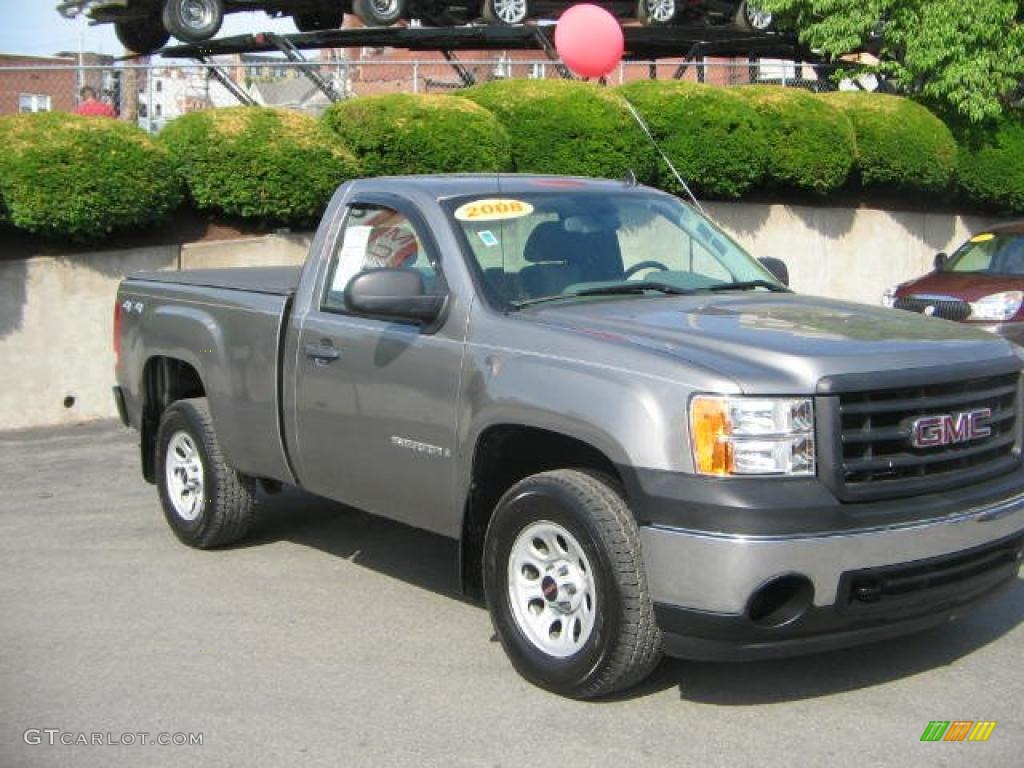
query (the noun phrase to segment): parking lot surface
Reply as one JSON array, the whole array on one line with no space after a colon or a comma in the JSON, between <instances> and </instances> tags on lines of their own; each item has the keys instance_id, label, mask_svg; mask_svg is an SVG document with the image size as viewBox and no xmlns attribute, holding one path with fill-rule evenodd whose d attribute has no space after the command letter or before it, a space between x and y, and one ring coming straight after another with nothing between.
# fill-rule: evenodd
<instances>
[{"instance_id":1,"label":"parking lot surface","mask_svg":"<svg viewBox=\"0 0 1024 768\"><path fill-rule=\"evenodd\" d=\"M560 766L1020 766L1024 747L1024 626L1024 585L1020 582L958 623L909 638L825 655L742 665L665 661L646 685L610 701L583 703L557 698L520 680L506 661L483 608L458 598L454 542L292 491L267 502L254 540L232 549L204 553L181 546L164 523L156 493L139 475L135 435L117 425L101 424L0 434L0 767L20 766ZM987 743L921 743L920 737L931 720L990 720L998 723ZM190 735L201 734L202 744L150 744ZM97 735L102 743L60 744Z\"/></svg>"}]
</instances>

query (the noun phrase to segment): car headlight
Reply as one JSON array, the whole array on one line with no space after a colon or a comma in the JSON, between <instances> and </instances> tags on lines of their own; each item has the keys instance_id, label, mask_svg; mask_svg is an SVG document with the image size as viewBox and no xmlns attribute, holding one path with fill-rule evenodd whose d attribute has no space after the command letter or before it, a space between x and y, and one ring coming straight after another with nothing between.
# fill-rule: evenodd
<instances>
[{"instance_id":1,"label":"car headlight","mask_svg":"<svg viewBox=\"0 0 1024 768\"><path fill-rule=\"evenodd\" d=\"M989 295L970 303L971 311L971 319L990 321L1005 321L1011 319L1019 312L1024 301L1024 291L1009 291Z\"/></svg>"},{"instance_id":2,"label":"car headlight","mask_svg":"<svg viewBox=\"0 0 1024 768\"><path fill-rule=\"evenodd\" d=\"M812 399L808 398L762 398L695 395L690 402L690 429L695 469L699 474L720 476L753 475L807 476L815 473L814 415Z\"/></svg>"},{"instance_id":3,"label":"car headlight","mask_svg":"<svg viewBox=\"0 0 1024 768\"><path fill-rule=\"evenodd\" d=\"M883 307L892 308L895 306L896 296L896 288L891 288L884 291L882 296L881 303Z\"/></svg>"}]
</instances>

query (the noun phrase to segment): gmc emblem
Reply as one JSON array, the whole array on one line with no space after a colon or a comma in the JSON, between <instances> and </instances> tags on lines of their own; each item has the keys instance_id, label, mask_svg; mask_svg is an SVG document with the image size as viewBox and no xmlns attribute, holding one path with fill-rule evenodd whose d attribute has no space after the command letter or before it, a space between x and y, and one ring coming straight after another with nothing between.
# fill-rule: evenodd
<instances>
[{"instance_id":1,"label":"gmc emblem","mask_svg":"<svg viewBox=\"0 0 1024 768\"><path fill-rule=\"evenodd\" d=\"M991 428L983 423L991 417L991 409L985 408L967 412L931 416L919 418L912 423L911 436L911 444L916 448L927 448L962 443L991 436Z\"/></svg>"}]
</instances>

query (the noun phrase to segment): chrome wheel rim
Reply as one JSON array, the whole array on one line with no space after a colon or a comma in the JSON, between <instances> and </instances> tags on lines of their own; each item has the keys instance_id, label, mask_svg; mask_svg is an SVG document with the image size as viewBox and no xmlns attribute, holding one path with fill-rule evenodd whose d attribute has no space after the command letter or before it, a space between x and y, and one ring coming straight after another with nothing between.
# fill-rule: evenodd
<instances>
[{"instance_id":1,"label":"chrome wheel rim","mask_svg":"<svg viewBox=\"0 0 1024 768\"><path fill-rule=\"evenodd\" d=\"M495 16L504 23L509 24L517 24L521 23L525 20L527 13L527 4L526 0L492 0Z\"/></svg>"},{"instance_id":2,"label":"chrome wheel rim","mask_svg":"<svg viewBox=\"0 0 1024 768\"><path fill-rule=\"evenodd\" d=\"M382 17L387 18L397 14L397 0L371 0L371 5L374 11Z\"/></svg>"},{"instance_id":3,"label":"chrome wheel rim","mask_svg":"<svg viewBox=\"0 0 1024 768\"><path fill-rule=\"evenodd\" d=\"M591 564L578 540L563 527L548 521L539 521L528 526L520 532L511 549L508 561L508 596L513 616L521 632L538 649L551 657L566 658L579 652L593 633L597 607L597 597Z\"/></svg>"},{"instance_id":4,"label":"chrome wheel rim","mask_svg":"<svg viewBox=\"0 0 1024 768\"><path fill-rule=\"evenodd\" d=\"M673 19L675 15L675 0L645 0L648 18L659 23L667 23Z\"/></svg>"},{"instance_id":5,"label":"chrome wheel rim","mask_svg":"<svg viewBox=\"0 0 1024 768\"><path fill-rule=\"evenodd\" d=\"M204 474L201 458L193 437L188 432L180 431L174 434L168 443L165 464L166 487L168 496L175 511L183 520L191 522L198 518L203 508Z\"/></svg>"},{"instance_id":6,"label":"chrome wheel rim","mask_svg":"<svg viewBox=\"0 0 1024 768\"><path fill-rule=\"evenodd\" d=\"M179 5L181 19L191 28L196 29L203 29L212 24L214 15L212 5L204 0L181 0Z\"/></svg>"},{"instance_id":7,"label":"chrome wheel rim","mask_svg":"<svg viewBox=\"0 0 1024 768\"><path fill-rule=\"evenodd\" d=\"M745 12L747 20L751 27L756 30L763 31L771 27L773 17L771 13L760 9L748 3Z\"/></svg>"}]
</instances>

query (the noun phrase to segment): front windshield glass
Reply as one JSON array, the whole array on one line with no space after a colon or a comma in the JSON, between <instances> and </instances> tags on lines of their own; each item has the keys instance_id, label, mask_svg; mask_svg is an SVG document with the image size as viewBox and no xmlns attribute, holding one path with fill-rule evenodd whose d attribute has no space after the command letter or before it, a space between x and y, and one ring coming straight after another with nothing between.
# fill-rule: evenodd
<instances>
[{"instance_id":1,"label":"front windshield glass","mask_svg":"<svg viewBox=\"0 0 1024 768\"><path fill-rule=\"evenodd\" d=\"M630 188L614 194L569 189L487 197L463 197L445 201L446 209L463 234L491 301L510 308L550 299L581 300L581 295L656 292L684 293L744 287L749 290L785 290L772 275L712 223L681 201L665 195Z\"/></svg>"},{"instance_id":2,"label":"front windshield glass","mask_svg":"<svg viewBox=\"0 0 1024 768\"><path fill-rule=\"evenodd\" d=\"M1024 275L1024 235L999 235L988 233L975 236L954 253L942 268L943 272L996 274L1001 275Z\"/></svg>"}]
</instances>

